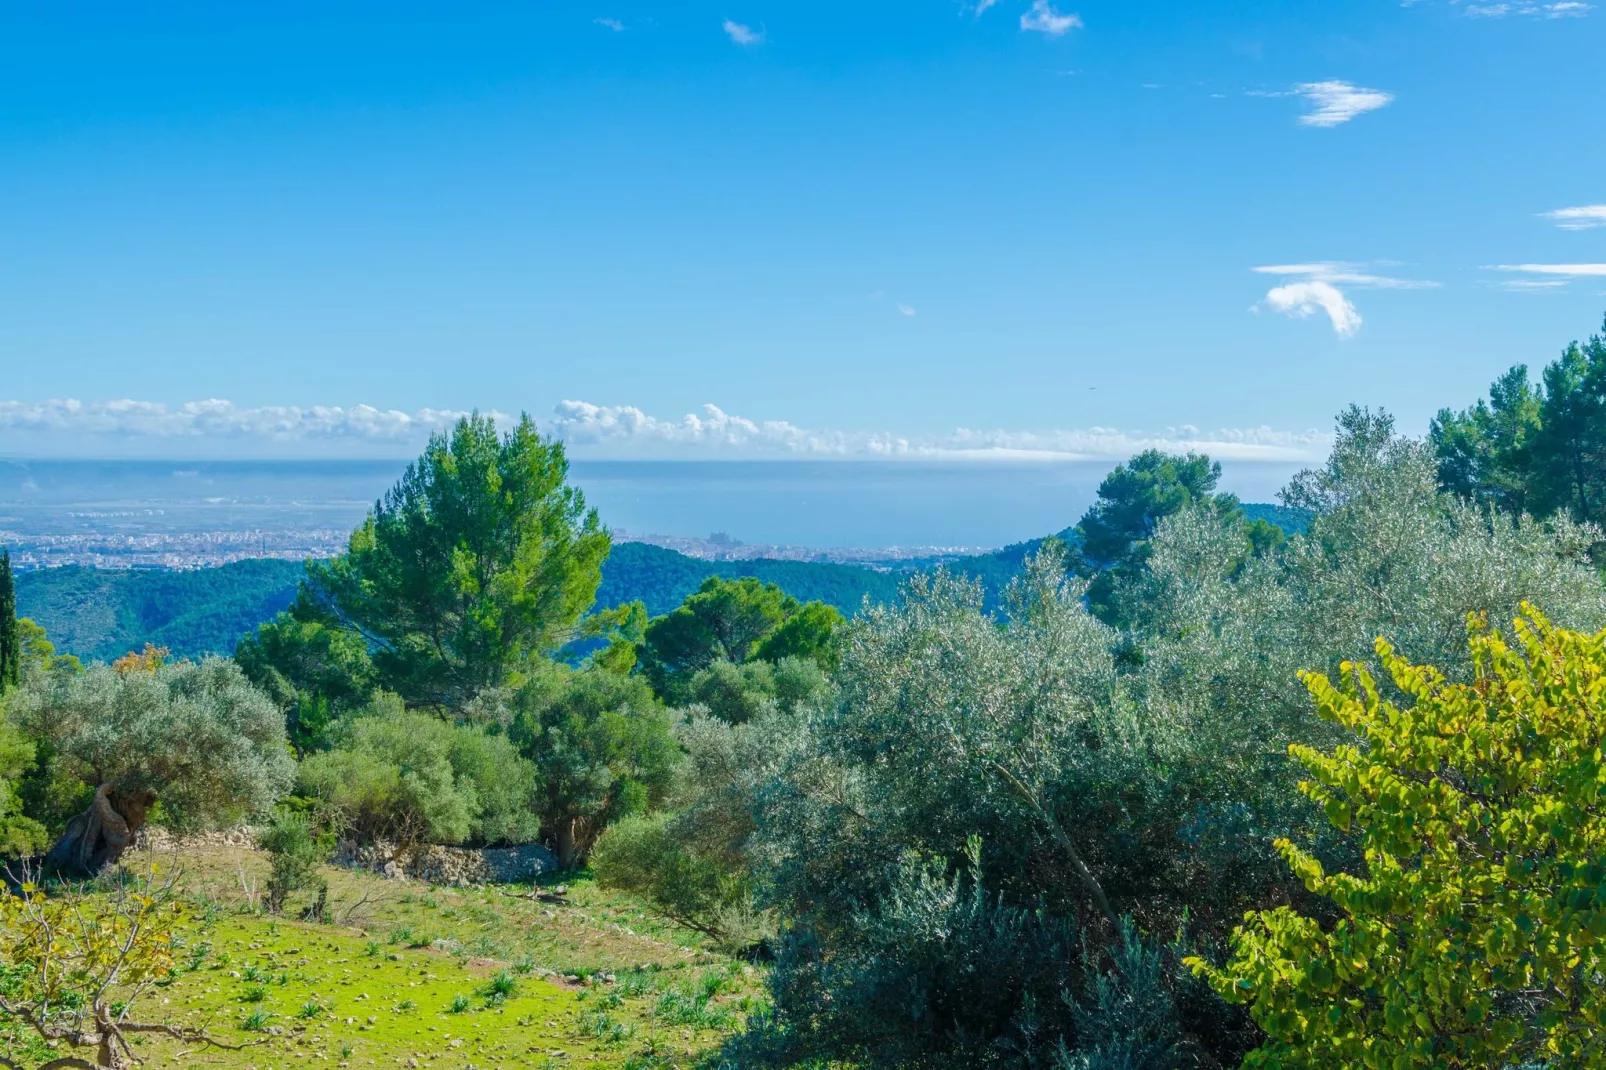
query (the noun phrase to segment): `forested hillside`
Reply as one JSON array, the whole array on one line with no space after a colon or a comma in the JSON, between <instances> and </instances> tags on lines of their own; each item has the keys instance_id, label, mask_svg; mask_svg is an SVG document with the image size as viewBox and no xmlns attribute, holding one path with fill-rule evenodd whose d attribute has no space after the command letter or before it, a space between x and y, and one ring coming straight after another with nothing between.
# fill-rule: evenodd
<instances>
[{"instance_id":1,"label":"forested hillside","mask_svg":"<svg viewBox=\"0 0 1606 1070\"><path fill-rule=\"evenodd\" d=\"M18 574L18 612L42 625L61 649L89 660L111 660L148 642L168 647L176 657L231 652L238 638L290 605L303 570L295 561L258 560L187 572L94 570L75 566ZM604 567L598 603L605 606L641 599L652 616L670 611L712 575L734 578L749 576L776 583L800 599L823 601L851 615L867 595L877 602L894 598L900 577L866 568L826 563L783 561L708 562L645 543L617 543Z\"/></svg>"},{"instance_id":2,"label":"forested hillside","mask_svg":"<svg viewBox=\"0 0 1606 1070\"><path fill-rule=\"evenodd\" d=\"M73 566L18 574L17 579L18 612L42 625L61 649L89 660L110 660L150 642L182 657L231 652L239 637L289 606L303 570L297 561L254 560L194 571L99 570ZM597 604L608 607L640 599L653 617L671 611L711 576L730 578L753 577L777 585L803 601L822 601L852 616L867 596L874 602L892 602L906 574L832 563L770 560L710 562L644 543L615 543L605 565ZM1042 547L1042 538L948 564L951 570L983 582L991 607L1027 557ZM1248 519L1266 519L1292 534L1303 527L1303 516L1275 505L1244 505ZM1068 528L1058 537L1075 544L1075 529ZM911 567L933 567L936 562L920 562Z\"/></svg>"},{"instance_id":3,"label":"forested hillside","mask_svg":"<svg viewBox=\"0 0 1606 1070\"><path fill-rule=\"evenodd\" d=\"M168 647L178 656L231 651L237 638L289 606L303 567L295 561L250 560L197 571L142 571L100 570L73 566L17 574L18 613L44 626L59 649L89 660L110 660L147 643Z\"/></svg>"}]
</instances>

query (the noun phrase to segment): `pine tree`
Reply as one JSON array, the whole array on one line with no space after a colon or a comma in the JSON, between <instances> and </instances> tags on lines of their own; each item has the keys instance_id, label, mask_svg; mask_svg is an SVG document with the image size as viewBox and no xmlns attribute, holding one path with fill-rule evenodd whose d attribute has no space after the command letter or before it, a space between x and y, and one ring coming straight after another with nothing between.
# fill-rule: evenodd
<instances>
[{"instance_id":1,"label":"pine tree","mask_svg":"<svg viewBox=\"0 0 1606 1070\"><path fill-rule=\"evenodd\" d=\"M10 562L9 551L0 551L0 696L20 683L21 655L20 631L16 613L15 588Z\"/></svg>"}]
</instances>

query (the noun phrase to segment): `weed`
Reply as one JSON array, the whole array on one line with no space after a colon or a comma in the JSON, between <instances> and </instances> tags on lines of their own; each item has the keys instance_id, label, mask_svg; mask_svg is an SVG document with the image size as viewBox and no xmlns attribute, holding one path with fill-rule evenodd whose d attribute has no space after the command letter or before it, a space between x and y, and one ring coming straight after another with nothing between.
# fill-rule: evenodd
<instances>
[{"instance_id":1,"label":"weed","mask_svg":"<svg viewBox=\"0 0 1606 1070\"><path fill-rule=\"evenodd\" d=\"M389 943L393 945L395 944L409 942L412 938L413 934L410 928L404 927L392 931L389 936Z\"/></svg>"},{"instance_id":2,"label":"weed","mask_svg":"<svg viewBox=\"0 0 1606 1070\"><path fill-rule=\"evenodd\" d=\"M412 999L406 999L396 1005L395 1010L399 1013L406 1013L417 1009L417 1004Z\"/></svg>"},{"instance_id":3,"label":"weed","mask_svg":"<svg viewBox=\"0 0 1606 1070\"><path fill-rule=\"evenodd\" d=\"M448 1013L459 1014L467 1012L471 1007L471 1001L466 995L458 994L453 999L448 1008Z\"/></svg>"},{"instance_id":4,"label":"weed","mask_svg":"<svg viewBox=\"0 0 1606 1070\"><path fill-rule=\"evenodd\" d=\"M309 1020L317 1017L324 1012L324 1007L318 1000L308 1000L296 1013L296 1017L305 1020Z\"/></svg>"},{"instance_id":5,"label":"weed","mask_svg":"<svg viewBox=\"0 0 1606 1070\"><path fill-rule=\"evenodd\" d=\"M517 994L518 982L515 976L509 971L503 970L494 975L479 991L480 995L488 1000L504 1000Z\"/></svg>"},{"instance_id":6,"label":"weed","mask_svg":"<svg viewBox=\"0 0 1606 1070\"><path fill-rule=\"evenodd\" d=\"M253 983L246 986L241 995L241 1001L248 1003L259 1003L265 1000L269 991L266 985L259 983Z\"/></svg>"},{"instance_id":7,"label":"weed","mask_svg":"<svg viewBox=\"0 0 1606 1070\"><path fill-rule=\"evenodd\" d=\"M382 953L382 946L378 941L370 940L364 946L364 953L369 957L379 957Z\"/></svg>"},{"instance_id":8,"label":"weed","mask_svg":"<svg viewBox=\"0 0 1606 1070\"><path fill-rule=\"evenodd\" d=\"M241 1028L247 1031L264 1032L272 1015L265 1011L260 1010L253 1012L244 1019Z\"/></svg>"},{"instance_id":9,"label":"weed","mask_svg":"<svg viewBox=\"0 0 1606 1070\"><path fill-rule=\"evenodd\" d=\"M579 1029L582 1035L595 1038L607 1044L623 1043L634 1035L634 1029L629 1023L616 1020L605 1011L598 1010L585 1012L581 1017Z\"/></svg>"}]
</instances>

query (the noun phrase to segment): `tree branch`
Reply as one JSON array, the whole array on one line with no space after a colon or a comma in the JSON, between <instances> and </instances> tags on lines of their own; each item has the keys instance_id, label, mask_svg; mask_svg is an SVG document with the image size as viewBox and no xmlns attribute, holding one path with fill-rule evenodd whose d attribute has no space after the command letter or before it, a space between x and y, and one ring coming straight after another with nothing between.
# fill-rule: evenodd
<instances>
[{"instance_id":1,"label":"tree branch","mask_svg":"<svg viewBox=\"0 0 1606 1070\"><path fill-rule=\"evenodd\" d=\"M987 764L997 772L1032 809L1048 828L1053 837L1066 853L1081 882L1111 926L1117 939L1121 930L1121 924L1097 878L1086 865L1071 839L1055 816L1042 805L1031 790L1008 769L996 760L988 759Z\"/></svg>"}]
</instances>

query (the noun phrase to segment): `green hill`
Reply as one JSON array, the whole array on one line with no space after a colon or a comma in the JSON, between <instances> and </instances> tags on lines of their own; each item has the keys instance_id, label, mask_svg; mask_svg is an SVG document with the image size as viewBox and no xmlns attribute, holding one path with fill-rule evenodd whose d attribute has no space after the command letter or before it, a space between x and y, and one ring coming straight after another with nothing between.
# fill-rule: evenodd
<instances>
[{"instance_id":1,"label":"green hill","mask_svg":"<svg viewBox=\"0 0 1606 1070\"><path fill-rule=\"evenodd\" d=\"M58 649L91 660L110 660L150 642L184 656L231 652L238 638L290 605L303 569L300 562L252 560L192 571L99 570L73 566L17 574L18 611L44 626ZM867 568L825 563L764 560L725 563L704 561L643 543L617 543L604 569L598 604L612 605L641 598L655 616L674 608L709 576L753 576L777 584L800 600L823 600L852 615L867 595L880 602L895 598L899 577Z\"/></svg>"},{"instance_id":2,"label":"green hill","mask_svg":"<svg viewBox=\"0 0 1606 1070\"><path fill-rule=\"evenodd\" d=\"M290 605L303 567L295 561L251 560L195 571L98 570L72 566L17 574L18 611L43 625L60 650L91 660L111 660L148 642L167 647L178 657L231 652L238 638ZM852 616L867 596L874 602L891 602L907 573L936 562L911 562L899 573L825 562L767 560L710 562L644 543L619 543L604 566L599 605L614 605L640 598L654 616L670 611L710 576L753 577L777 584L800 601L821 600ZM1030 540L991 553L948 563L948 567L983 582L989 606L996 606L999 593L1043 540ZM1275 506L1250 504L1244 508L1252 517L1263 517L1291 531L1302 530L1306 518ZM1068 528L1061 538L1075 538Z\"/></svg>"},{"instance_id":3,"label":"green hill","mask_svg":"<svg viewBox=\"0 0 1606 1070\"><path fill-rule=\"evenodd\" d=\"M303 567L296 561L250 560L194 571L100 570L73 566L21 573L16 576L18 612L44 626L58 649L91 660L110 660L150 642L183 656L232 651L235 639L290 605Z\"/></svg>"}]
</instances>

